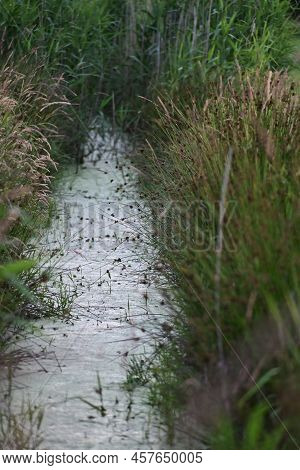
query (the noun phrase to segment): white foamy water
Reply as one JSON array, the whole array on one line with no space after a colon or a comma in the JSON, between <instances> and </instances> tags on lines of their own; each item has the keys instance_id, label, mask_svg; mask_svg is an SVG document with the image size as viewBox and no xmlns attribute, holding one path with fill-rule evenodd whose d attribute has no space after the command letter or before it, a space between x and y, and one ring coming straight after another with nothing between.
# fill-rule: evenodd
<instances>
[{"instance_id":1,"label":"white foamy water","mask_svg":"<svg viewBox=\"0 0 300 470\"><path fill-rule=\"evenodd\" d=\"M126 146L121 138L113 137L100 138L94 131L89 144L93 144L93 150L76 172L74 166L65 171L59 183L56 195L58 215L43 242L43 250L47 251L63 281L76 296L72 308L72 315L68 321L40 320L34 323L39 331L27 339L24 346L37 354L36 358L19 363L14 378L15 400L19 401L28 397L31 403L44 406L43 437L42 449L96 449L163 448L165 439L157 419L146 402L147 396L146 390L139 389L131 396L121 387L126 377L126 364L132 354L151 350L154 344L155 324L159 323L168 312L162 298L163 281L153 268L155 261L155 251L149 242L150 236L149 214L140 196L135 182L136 171L125 157ZM97 375L100 379L102 388L102 401L97 386ZM100 411L89 406L86 401L98 406Z\"/></svg>"}]
</instances>

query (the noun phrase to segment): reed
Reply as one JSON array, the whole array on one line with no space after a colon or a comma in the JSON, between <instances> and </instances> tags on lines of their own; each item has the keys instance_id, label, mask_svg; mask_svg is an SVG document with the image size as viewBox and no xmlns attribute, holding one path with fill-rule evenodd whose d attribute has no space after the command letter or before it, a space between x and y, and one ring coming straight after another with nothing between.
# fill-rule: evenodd
<instances>
[{"instance_id":1,"label":"reed","mask_svg":"<svg viewBox=\"0 0 300 470\"><path fill-rule=\"evenodd\" d=\"M142 378L153 382L151 400L163 406L169 419L174 423L177 405L187 400L197 419L196 424L207 422L211 446L266 447L293 447L295 443L286 432L278 432L277 408L282 412L282 421L298 439L299 428L288 405L298 389L299 291L297 280L299 235L298 199L299 109L295 88L283 70L290 66L292 45L295 40L295 25L290 21L291 3L287 0L63 0L2 0L0 14L1 42L0 111L1 259L0 282L2 331L13 322L21 304L15 298L33 297L25 282L35 269L35 260L22 260L25 245L33 228L22 222L25 210L36 221L48 200L52 169L67 156L75 155L79 159L79 149L91 120L100 111L112 117L113 123L127 130L148 131L149 150L143 151L144 186L155 214L165 214L165 218L155 217L156 242L162 256L173 270L172 278L181 310L163 334L164 341L146 375L136 362L132 367ZM237 352L256 384L242 374L233 351ZM203 384L203 377L211 382L216 393L199 392L198 383ZM200 397L209 417L197 415ZM226 403L225 410L216 405L221 393ZM68 311L68 302L63 298L62 309ZM271 430L270 439L262 439L262 435ZM269 402L266 410L262 403L264 395ZM268 341L261 340L267 329ZM34 286L43 277L38 274Z\"/></svg>"},{"instance_id":2,"label":"reed","mask_svg":"<svg viewBox=\"0 0 300 470\"><path fill-rule=\"evenodd\" d=\"M294 449L300 430L284 402L293 389L298 389L299 359L297 351L299 346L299 286L298 282L299 258L298 162L300 149L299 100L294 84L285 72L242 72L239 67L234 78L209 86L204 104L191 96L189 101L170 100L169 96L157 98L154 122L156 139L151 139L151 148L143 152L145 186L155 214L163 213L165 217L155 217L157 244L162 256L175 274L175 288L181 309L173 320L170 348L178 354L170 354L166 367L167 377L171 377L170 392L174 389L174 375L182 374L181 384L193 378L198 384L192 395L193 408L187 423L198 414L199 418L193 430L195 436L205 423L211 431L215 417L227 416L213 445L220 445L221 435L232 429L227 421L235 420L234 430L237 448L249 445L266 447L264 441L249 444L243 433L247 426L255 426L254 421L260 419L262 438L264 433L273 431L275 445ZM162 374L162 387L166 389L166 377ZM286 382L288 376L291 384L288 392ZM274 367L277 372L273 377L270 372ZM168 355L163 351L163 364ZM222 247L220 251L220 232L222 236ZM181 388L182 404L185 396ZM157 377L153 383L158 388Z\"/></svg>"},{"instance_id":3,"label":"reed","mask_svg":"<svg viewBox=\"0 0 300 470\"><path fill-rule=\"evenodd\" d=\"M13 326L23 318L22 307L29 300L34 303L41 302L41 294L38 301L35 297L33 288L27 289L28 284L33 286L33 281L43 277L36 267L36 259L23 259L22 255L26 248L26 243L47 220L49 212L49 198L51 181L57 165L53 157L50 141L59 145L59 135L55 124L60 118L65 117L64 108L70 104L64 95L60 79L49 79L46 83L41 80L43 73L41 69L32 70L28 61L24 60L15 66L9 61L1 67L0 72L0 225L0 301L1 309L0 320L1 348L6 346L6 331L8 326ZM26 274L27 280L23 279Z\"/></svg>"},{"instance_id":4,"label":"reed","mask_svg":"<svg viewBox=\"0 0 300 470\"><path fill-rule=\"evenodd\" d=\"M49 1L28 0L21 2L3 0L0 15L0 26L3 31L1 45L3 52L13 51L16 57L34 53L44 65L51 75L62 72L72 93L72 98L81 117L86 121L103 107L110 113L115 113L116 120L126 128L139 121L141 104L138 95L151 97L157 87L164 87L176 93L187 84L200 89L205 80L222 75L231 75L237 62L248 70L259 65L262 69L267 67L276 68L288 65L290 46L293 36L293 27L289 19L290 2L286 0L264 0L259 3L255 0L229 0L213 0L209 3L205 0L182 1L176 0L124 0L101 1L97 0Z\"/></svg>"}]
</instances>

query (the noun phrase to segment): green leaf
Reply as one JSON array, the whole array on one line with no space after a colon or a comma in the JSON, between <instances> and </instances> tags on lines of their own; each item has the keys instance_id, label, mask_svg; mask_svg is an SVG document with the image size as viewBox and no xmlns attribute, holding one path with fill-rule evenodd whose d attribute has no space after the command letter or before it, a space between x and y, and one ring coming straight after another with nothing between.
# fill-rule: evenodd
<instances>
[{"instance_id":1,"label":"green leaf","mask_svg":"<svg viewBox=\"0 0 300 470\"><path fill-rule=\"evenodd\" d=\"M262 435L264 430L265 420L265 416L268 410L268 408L265 404L261 404L254 408L249 417L245 430L243 446L243 450L254 450L259 449L260 441Z\"/></svg>"},{"instance_id":2,"label":"green leaf","mask_svg":"<svg viewBox=\"0 0 300 470\"><path fill-rule=\"evenodd\" d=\"M239 402L239 406L241 407L252 397L266 384L275 376L279 374L280 368L276 367L269 370L258 379L254 386L249 389L243 396L240 400Z\"/></svg>"},{"instance_id":3,"label":"green leaf","mask_svg":"<svg viewBox=\"0 0 300 470\"><path fill-rule=\"evenodd\" d=\"M7 265L0 265L0 280L9 280L13 279L23 272L27 271L31 269L35 266L36 266L36 260L31 260L27 259L29 260L21 260L6 264Z\"/></svg>"}]
</instances>

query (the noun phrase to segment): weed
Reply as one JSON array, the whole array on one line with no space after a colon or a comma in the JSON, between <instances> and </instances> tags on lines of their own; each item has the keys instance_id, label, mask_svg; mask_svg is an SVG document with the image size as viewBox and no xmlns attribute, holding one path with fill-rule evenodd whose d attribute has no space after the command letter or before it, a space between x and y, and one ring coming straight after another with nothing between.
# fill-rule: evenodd
<instances>
[{"instance_id":1,"label":"weed","mask_svg":"<svg viewBox=\"0 0 300 470\"><path fill-rule=\"evenodd\" d=\"M197 392L198 398L187 422L197 415L202 403L206 403L196 424L200 429L207 419L205 410L209 410L210 427L216 416L232 413L239 417L245 427L245 420L265 416L267 411L256 414L269 395L274 408L280 407L278 378L273 377L268 385L266 394L258 396L245 415L235 408L237 398L248 386L241 377L245 365L247 380L262 373L268 366L276 364L283 376L291 357L296 371L298 367L298 336L292 333L291 314L294 322L299 317L298 288L299 254L298 168L299 146L299 106L294 84L285 73L273 72L262 74L259 70L253 73L242 72L238 69L236 78L209 87L205 101L198 101L193 97L183 103L178 99L159 98L156 103L155 138L143 158L147 163L144 180L154 212L157 243L162 255L176 273L175 286L182 309L175 320L173 342L184 351L177 361L169 359L170 375L183 371L180 381L184 384L186 373L190 366L192 375L205 374L209 387ZM261 356L255 374L250 363L256 355L253 351L244 356L236 341L251 341ZM265 350L261 349L260 325L271 318L277 327L266 326ZM235 350L242 361L230 372L230 356ZM276 441L278 445L295 446L295 441L284 433L283 439ZM210 407L206 402L205 395L212 397L211 386L223 401L214 400ZM179 217L167 208L178 205L184 217ZM196 218L194 209L195 205L203 209L204 216ZM232 162L226 178L229 149L232 149ZM223 246L220 252L220 219L223 225ZM215 364L214 377L203 372ZM168 387L172 396L177 393L171 380ZM287 298L294 298L292 311L287 302ZM294 437L299 435L299 428L293 424ZM229 202L234 201L234 210L229 213ZM157 218L157 204L164 217ZM221 196L226 180L226 198ZM288 423L290 418L288 412L282 419ZM275 341L277 345L270 351L268 346ZM166 378L162 371L161 382ZM276 355L281 349L282 357ZM251 444L238 442L242 446Z\"/></svg>"},{"instance_id":2,"label":"weed","mask_svg":"<svg viewBox=\"0 0 300 470\"><path fill-rule=\"evenodd\" d=\"M31 403L23 401L18 411L16 411L13 401L14 399L14 394L12 388L12 377L9 372L8 387L1 400L0 423L0 448L4 449L19 450L17 449L26 450L37 449L42 442L41 425L43 417L43 413L41 409L32 405Z\"/></svg>"}]
</instances>

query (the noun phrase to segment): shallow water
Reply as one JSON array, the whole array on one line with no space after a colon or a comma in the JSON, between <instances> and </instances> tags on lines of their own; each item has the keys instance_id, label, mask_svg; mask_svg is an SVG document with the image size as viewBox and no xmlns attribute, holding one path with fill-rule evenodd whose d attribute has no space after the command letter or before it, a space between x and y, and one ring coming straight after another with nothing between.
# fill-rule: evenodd
<instances>
[{"instance_id":1,"label":"shallow water","mask_svg":"<svg viewBox=\"0 0 300 470\"><path fill-rule=\"evenodd\" d=\"M19 401L27 396L33 404L44 406L43 437L42 448L61 449L95 449L162 448L165 444L159 422L148 405L146 389L137 390L132 397L122 387L126 374L126 366L131 354L152 351L156 326L168 312L163 300L164 282L154 268L156 261L155 251L149 242L151 228L146 208L138 192L136 181L136 171L125 156L128 147L122 138L110 137L103 139L93 131L89 142L90 154L76 172L74 167L67 169L59 182L56 195L58 214L41 245L51 256L52 262L64 283L76 295L72 308L72 316L68 321L40 320L34 323L38 331L26 340L25 346L36 353L36 357L21 363L15 373L14 381L15 395ZM91 407L83 399L102 407L102 413ZM97 375L101 380L103 402L97 387Z\"/></svg>"}]
</instances>

